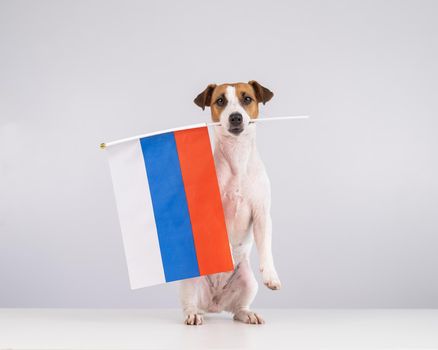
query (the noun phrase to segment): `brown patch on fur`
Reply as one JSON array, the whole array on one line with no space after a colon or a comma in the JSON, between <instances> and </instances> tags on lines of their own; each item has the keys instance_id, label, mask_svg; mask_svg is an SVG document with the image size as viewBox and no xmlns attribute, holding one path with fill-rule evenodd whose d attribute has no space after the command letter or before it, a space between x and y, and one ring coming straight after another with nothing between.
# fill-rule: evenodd
<instances>
[{"instance_id":1,"label":"brown patch on fur","mask_svg":"<svg viewBox=\"0 0 438 350\"><path fill-rule=\"evenodd\" d=\"M259 111L258 106L260 102L264 104L272 98L273 94L270 90L264 87L255 81L251 81L247 83L227 83L219 85L211 84L201 93L195 98L194 102L203 109L208 105L211 109L211 117L214 122L219 122L221 113L226 104L222 107L215 102L222 97L227 104L225 93L228 86L234 87L241 104L251 118L254 119L258 118ZM249 96L252 100L252 102L245 105L244 100L245 96Z\"/></svg>"},{"instance_id":2,"label":"brown patch on fur","mask_svg":"<svg viewBox=\"0 0 438 350\"><path fill-rule=\"evenodd\" d=\"M270 100L273 96L274 94L267 88L263 86L256 81L252 80L248 82L253 88L255 92L258 101L260 104L260 102L264 104Z\"/></svg>"},{"instance_id":3,"label":"brown patch on fur","mask_svg":"<svg viewBox=\"0 0 438 350\"><path fill-rule=\"evenodd\" d=\"M252 120L258 118L259 111L258 106L258 100L257 100L255 92L253 88L250 84L246 83L236 83L238 84L234 84L234 86L236 90L236 94L238 97L240 101L240 103ZM250 97L252 100L252 102L248 104L244 104L244 99L246 96Z\"/></svg>"},{"instance_id":4,"label":"brown patch on fur","mask_svg":"<svg viewBox=\"0 0 438 350\"><path fill-rule=\"evenodd\" d=\"M194 99L194 103L200 107L204 110L206 106L210 106L211 104L211 99L212 93L214 90L216 86L216 84L209 84L206 89L202 92Z\"/></svg>"},{"instance_id":5,"label":"brown patch on fur","mask_svg":"<svg viewBox=\"0 0 438 350\"><path fill-rule=\"evenodd\" d=\"M223 84L216 86L216 87L213 92L212 97L212 103L210 107L211 109L211 116L213 121L215 122L219 122L220 120L220 113L222 112L223 108L217 105L216 102L218 98L223 97L227 103L225 95L227 86L231 85L233 84Z\"/></svg>"}]
</instances>

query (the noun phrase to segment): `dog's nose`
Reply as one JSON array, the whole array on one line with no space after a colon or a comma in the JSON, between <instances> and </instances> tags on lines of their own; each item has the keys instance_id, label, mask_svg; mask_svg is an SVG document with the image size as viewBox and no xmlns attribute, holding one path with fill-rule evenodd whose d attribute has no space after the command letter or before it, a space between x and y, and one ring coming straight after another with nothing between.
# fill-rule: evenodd
<instances>
[{"instance_id":1,"label":"dog's nose","mask_svg":"<svg viewBox=\"0 0 438 350\"><path fill-rule=\"evenodd\" d=\"M242 114L235 112L237 113L234 113L230 114L229 119L229 123L233 126L238 126L242 124L243 119Z\"/></svg>"}]
</instances>

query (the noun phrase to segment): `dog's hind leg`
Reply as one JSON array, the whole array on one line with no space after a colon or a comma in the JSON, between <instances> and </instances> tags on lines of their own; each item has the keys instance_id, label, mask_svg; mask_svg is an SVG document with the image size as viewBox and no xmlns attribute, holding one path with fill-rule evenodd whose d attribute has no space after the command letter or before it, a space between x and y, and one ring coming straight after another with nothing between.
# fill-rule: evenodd
<instances>
[{"instance_id":1,"label":"dog's hind leg","mask_svg":"<svg viewBox=\"0 0 438 350\"><path fill-rule=\"evenodd\" d=\"M193 278L180 281L180 300L184 315L184 323L188 325L201 325L203 322L203 311L201 303L201 294L205 292L205 288L204 284L203 277L199 277L197 278Z\"/></svg>"},{"instance_id":2,"label":"dog's hind leg","mask_svg":"<svg viewBox=\"0 0 438 350\"><path fill-rule=\"evenodd\" d=\"M251 310L250 306L254 299L258 289L258 285L250 266L248 259L244 258L236 267L235 272L230 279L225 285L221 294L220 295L220 299L223 304L224 310L234 313L234 319L249 324L262 324L264 321L261 316Z\"/></svg>"}]
</instances>

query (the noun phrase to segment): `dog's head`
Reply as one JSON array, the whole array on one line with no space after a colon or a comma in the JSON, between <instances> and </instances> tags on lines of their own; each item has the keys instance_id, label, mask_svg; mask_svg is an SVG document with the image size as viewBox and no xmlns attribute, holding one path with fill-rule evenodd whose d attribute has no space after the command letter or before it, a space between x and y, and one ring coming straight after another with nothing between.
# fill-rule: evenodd
<instances>
[{"instance_id":1,"label":"dog's head","mask_svg":"<svg viewBox=\"0 0 438 350\"><path fill-rule=\"evenodd\" d=\"M250 81L247 83L239 83L223 84L219 85L213 84L208 85L206 89L197 96L193 102L204 110L206 106L211 107L211 115L213 122L221 122L221 133L225 135L237 136L243 133L247 130L251 119L256 119L259 113L258 104L267 102L273 97L273 93L268 89L255 81Z\"/></svg>"}]
</instances>

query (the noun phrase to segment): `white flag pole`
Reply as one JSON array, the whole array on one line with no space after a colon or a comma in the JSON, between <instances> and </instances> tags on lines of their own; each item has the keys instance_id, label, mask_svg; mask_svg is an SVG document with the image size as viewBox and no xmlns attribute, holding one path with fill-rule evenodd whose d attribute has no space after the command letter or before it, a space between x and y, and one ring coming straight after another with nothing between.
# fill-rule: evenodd
<instances>
[{"instance_id":1,"label":"white flag pole","mask_svg":"<svg viewBox=\"0 0 438 350\"><path fill-rule=\"evenodd\" d=\"M176 128L164 130L156 132L139 135L106 143L101 143L100 146L101 150L111 146L125 142L134 140L149 136L151 136L163 133L176 131L199 127L208 126L219 126L222 124L219 122L213 122L211 123L207 123L195 124L183 127ZM249 123L255 123L257 124L261 122L274 121L284 120L301 119L308 119L309 116L302 115L304 116L287 116L267 118L263 118L251 119Z\"/></svg>"}]
</instances>

